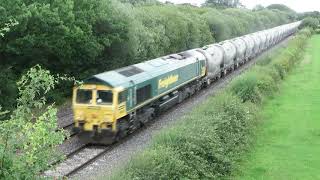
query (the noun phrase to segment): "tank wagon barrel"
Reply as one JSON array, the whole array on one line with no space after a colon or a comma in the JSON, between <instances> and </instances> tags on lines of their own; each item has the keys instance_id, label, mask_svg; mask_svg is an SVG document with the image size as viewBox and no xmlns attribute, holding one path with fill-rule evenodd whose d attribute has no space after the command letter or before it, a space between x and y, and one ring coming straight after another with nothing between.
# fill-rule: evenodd
<instances>
[{"instance_id":1,"label":"tank wagon barrel","mask_svg":"<svg viewBox=\"0 0 320 180\"><path fill-rule=\"evenodd\" d=\"M236 62L235 66L237 67L245 62L246 58L246 52L247 46L245 41L241 38L236 38L231 40L231 44L232 42L236 48Z\"/></svg>"},{"instance_id":2,"label":"tank wagon barrel","mask_svg":"<svg viewBox=\"0 0 320 180\"><path fill-rule=\"evenodd\" d=\"M237 51L236 46L229 40L227 40L220 43L219 44L222 48L224 52L223 65L224 76L228 71L231 71L234 67L236 60L237 55Z\"/></svg>"},{"instance_id":3,"label":"tank wagon barrel","mask_svg":"<svg viewBox=\"0 0 320 180\"><path fill-rule=\"evenodd\" d=\"M95 75L86 79L82 85L74 87L73 94L73 107L75 127L74 130L85 143L109 144L131 133L141 126L160 114L191 96L214 81L225 75L247 61L255 57L263 51L278 43L285 38L295 33L300 25L302 21L297 22L250 34L203 47L198 49L194 49L158 58L148 61Z\"/></svg>"}]
</instances>

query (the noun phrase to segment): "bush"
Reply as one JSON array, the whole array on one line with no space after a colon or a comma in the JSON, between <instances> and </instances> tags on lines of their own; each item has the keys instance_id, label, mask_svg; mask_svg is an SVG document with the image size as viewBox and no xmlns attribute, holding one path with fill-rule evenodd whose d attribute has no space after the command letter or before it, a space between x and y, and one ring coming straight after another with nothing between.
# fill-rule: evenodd
<instances>
[{"instance_id":1,"label":"bush","mask_svg":"<svg viewBox=\"0 0 320 180\"><path fill-rule=\"evenodd\" d=\"M18 93L17 89L16 82L15 83L16 78L14 73L11 69L7 68L8 69L4 69L1 73L0 71L0 106L5 107L5 109L10 111L14 109L16 105L17 91ZM1 117L0 119L1 121Z\"/></svg>"},{"instance_id":2,"label":"bush","mask_svg":"<svg viewBox=\"0 0 320 180\"><path fill-rule=\"evenodd\" d=\"M297 61L300 60L301 56L303 55L303 51L307 37L310 37L312 33L310 29L305 29L301 31L300 30L299 35L298 35L289 43L287 48L277 57L276 57L270 65L272 69L273 68L277 71L281 78L282 79L284 79L286 75L292 68Z\"/></svg>"},{"instance_id":3,"label":"bush","mask_svg":"<svg viewBox=\"0 0 320 180\"><path fill-rule=\"evenodd\" d=\"M259 92L258 84L259 80L257 76L259 74L255 73L248 73L235 80L230 87L230 91L236 95L244 102L260 103L262 100L262 95L260 91Z\"/></svg>"},{"instance_id":4,"label":"bush","mask_svg":"<svg viewBox=\"0 0 320 180\"><path fill-rule=\"evenodd\" d=\"M273 94L273 92L277 90L277 87L276 80L278 80L278 74L273 71L266 68L264 68L258 67L236 79L233 82L230 86L230 92L238 96L243 102L261 103L263 99L263 97L268 97Z\"/></svg>"},{"instance_id":5,"label":"bush","mask_svg":"<svg viewBox=\"0 0 320 180\"><path fill-rule=\"evenodd\" d=\"M17 106L8 120L0 122L0 155L1 159L0 164L0 179L37 179L40 172L49 167L50 163L56 161L62 157L60 153L56 151L57 146L64 141L66 134L64 131L57 131L57 110L51 106L46 104L45 94L55 87L58 79L51 75L49 71L43 69L39 66L30 69L20 80L17 84L19 88L19 96L17 99Z\"/></svg>"},{"instance_id":6,"label":"bush","mask_svg":"<svg viewBox=\"0 0 320 180\"><path fill-rule=\"evenodd\" d=\"M302 22L302 23L301 27L304 28L308 27L313 29L315 30L320 24L320 22L318 18L312 17L309 17L305 18Z\"/></svg>"},{"instance_id":7,"label":"bush","mask_svg":"<svg viewBox=\"0 0 320 180\"><path fill-rule=\"evenodd\" d=\"M269 64L272 60L272 57L268 55L268 56L265 57L257 62L256 64L262 66Z\"/></svg>"},{"instance_id":8,"label":"bush","mask_svg":"<svg viewBox=\"0 0 320 180\"><path fill-rule=\"evenodd\" d=\"M254 112L249 104L244 104L235 96L228 94L220 94L216 99L212 98L201 107L193 111L191 116L184 118L182 124L156 136L154 140L151 148L132 160L127 170L128 174L120 174L114 179L132 179L132 177L139 179L165 179L169 177L172 179L186 178L187 179L209 179L221 177L230 173L232 168L232 164L238 157L239 152L248 144L247 138L254 120L253 116Z\"/></svg>"}]
</instances>

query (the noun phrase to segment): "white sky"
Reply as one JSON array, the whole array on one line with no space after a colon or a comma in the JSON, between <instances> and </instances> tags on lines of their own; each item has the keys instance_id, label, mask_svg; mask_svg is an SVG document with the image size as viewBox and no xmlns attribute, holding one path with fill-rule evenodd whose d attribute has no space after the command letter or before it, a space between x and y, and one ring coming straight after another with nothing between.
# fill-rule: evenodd
<instances>
[{"instance_id":1,"label":"white sky","mask_svg":"<svg viewBox=\"0 0 320 180\"><path fill-rule=\"evenodd\" d=\"M252 9L255 5L260 4L264 6L267 6L271 4L284 4L298 12L315 11L320 11L320 0L241 0L239 1L243 3L242 4L251 9L251 7ZM161 2L170 1L174 3L189 3L197 5L199 5L206 1L204 0L160 0Z\"/></svg>"}]
</instances>

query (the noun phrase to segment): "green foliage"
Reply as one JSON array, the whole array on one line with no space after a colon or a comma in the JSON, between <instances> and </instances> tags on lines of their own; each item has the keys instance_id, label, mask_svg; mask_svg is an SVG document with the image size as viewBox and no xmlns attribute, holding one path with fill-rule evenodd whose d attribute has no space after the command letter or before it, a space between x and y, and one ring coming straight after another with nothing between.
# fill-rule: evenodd
<instances>
[{"instance_id":1,"label":"green foliage","mask_svg":"<svg viewBox=\"0 0 320 180\"><path fill-rule=\"evenodd\" d=\"M304 31L292 40L284 52L278 56L274 56L271 61L261 66L256 67L233 81L226 91L214 97L210 97L206 102L197 107L187 116L183 117L181 121L169 129L162 130L153 140L151 146L144 151L133 158L125 168L116 173L113 179L214 179L227 178L235 168L241 154L247 149L250 144L252 132L257 123L257 111L260 106L262 99L271 95L278 90L278 84L281 79L279 73L273 68L274 61L287 61L281 60L284 56L288 56L287 51L294 55L289 55L290 61L297 62L301 56L297 56L304 46L309 31Z\"/></svg>"},{"instance_id":2,"label":"green foliage","mask_svg":"<svg viewBox=\"0 0 320 180\"><path fill-rule=\"evenodd\" d=\"M305 18L302 22L302 23L301 27L308 27L314 29L314 30L318 28L320 24L320 19L318 18L310 17Z\"/></svg>"},{"instance_id":3,"label":"green foliage","mask_svg":"<svg viewBox=\"0 0 320 180\"><path fill-rule=\"evenodd\" d=\"M14 109L16 106L16 100L18 92L16 84L16 76L12 70L11 68L3 68L3 69L0 73L0 106L6 107L5 108L5 109L10 111ZM0 120L1 120L6 116L0 116Z\"/></svg>"},{"instance_id":4,"label":"green foliage","mask_svg":"<svg viewBox=\"0 0 320 180\"><path fill-rule=\"evenodd\" d=\"M294 10L283 4L272 4L266 7L269 9L274 9L279 10L284 12L295 13L296 13Z\"/></svg>"},{"instance_id":5,"label":"green foliage","mask_svg":"<svg viewBox=\"0 0 320 180\"><path fill-rule=\"evenodd\" d=\"M57 145L61 144L65 138L65 131L57 131L57 109L52 106L43 107L46 105L46 99L44 95L49 91L54 88L58 80L51 75L49 71L43 69L39 66L30 69L18 82L19 96L17 100L17 106L8 120L1 122L0 127L0 179L33 179L37 176L39 172L47 168L49 163L58 158L61 158L60 154L56 150Z\"/></svg>"},{"instance_id":6,"label":"green foliage","mask_svg":"<svg viewBox=\"0 0 320 180\"><path fill-rule=\"evenodd\" d=\"M9 32L11 27L15 26L19 24L17 21L13 20L11 20L10 18L9 23L5 23L5 26L1 28L0 26L0 37L4 37L5 33Z\"/></svg>"},{"instance_id":7,"label":"green foliage","mask_svg":"<svg viewBox=\"0 0 320 180\"><path fill-rule=\"evenodd\" d=\"M277 85L280 80L285 78L286 74L292 69L295 64L301 57L301 52L304 48L306 37L309 36L310 32L309 30L303 30L295 39L291 41L285 49L281 51L281 53L275 57L274 56L271 61L270 57L263 60L263 63L260 63L260 67L255 67L254 69L238 78L232 83L229 90L234 94L238 96L243 102L251 102L257 104L261 103L263 101L263 97L267 97L271 95L278 89Z\"/></svg>"},{"instance_id":8,"label":"green foliage","mask_svg":"<svg viewBox=\"0 0 320 180\"><path fill-rule=\"evenodd\" d=\"M318 11L314 11L310 12L307 12L299 14L299 19L303 20L304 19L308 17L318 18L319 20L320 16L320 12Z\"/></svg>"},{"instance_id":9,"label":"green foliage","mask_svg":"<svg viewBox=\"0 0 320 180\"><path fill-rule=\"evenodd\" d=\"M203 6L218 8L235 8L240 6L241 4L239 0L206 0L206 1Z\"/></svg>"},{"instance_id":10,"label":"green foliage","mask_svg":"<svg viewBox=\"0 0 320 180\"><path fill-rule=\"evenodd\" d=\"M159 1L155 0L120 0L120 2L125 3L129 3L135 5L153 5L160 4Z\"/></svg>"},{"instance_id":11,"label":"green foliage","mask_svg":"<svg viewBox=\"0 0 320 180\"><path fill-rule=\"evenodd\" d=\"M250 74L245 74L245 75L239 78L239 80L233 82L230 89L232 93L233 93L239 97L244 102L260 103L262 100L262 95L260 91L259 90L258 85L260 81L259 80L257 76L256 78L257 73L248 73Z\"/></svg>"},{"instance_id":12,"label":"green foliage","mask_svg":"<svg viewBox=\"0 0 320 180\"><path fill-rule=\"evenodd\" d=\"M278 79L279 81L278 75L276 72L271 69L266 68L262 67L258 67L256 68L255 68L249 72L243 75L238 79L233 82L230 86L230 91L236 95L244 102L251 102L257 104L261 103L263 99L263 97L267 97L273 94L277 89L277 85L276 83Z\"/></svg>"},{"instance_id":13,"label":"green foliage","mask_svg":"<svg viewBox=\"0 0 320 180\"><path fill-rule=\"evenodd\" d=\"M288 46L281 54L269 65L277 71L281 78L282 79L284 79L287 74L292 68L296 62L300 59L302 55L301 51L302 51L305 45L305 42L306 38L311 36L311 30L307 29L303 29L300 33Z\"/></svg>"},{"instance_id":14,"label":"green foliage","mask_svg":"<svg viewBox=\"0 0 320 180\"><path fill-rule=\"evenodd\" d=\"M6 109L12 109L15 105L14 101L17 97L16 82L18 77L31 67L38 64L56 74L66 74L77 79L84 79L91 75L118 68L165 55L198 47L259 30L265 29L289 22L291 17L287 12L266 9L254 12L244 9L224 9L218 10L211 8L202 8L187 6L178 6L155 3L151 0L123 0L124 4L115 0L37 0L30 1L20 0L4 0L0 6L0 24L4 25L14 19L20 23L12 27L0 41L0 83L0 93L8 100L0 100L0 105ZM65 96L69 98L72 83L66 83L57 87L57 90L47 94L48 100L63 102ZM238 4L238 1L221 1L221 3L232 4Z\"/></svg>"},{"instance_id":15,"label":"green foliage","mask_svg":"<svg viewBox=\"0 0 320 180\"><path fill-rule=\"evenodd\" d=\"M127 170L128 173L119 173L115 179L179 179L212 179L225 176L231 172L233 160L238 158L238 153L248 144L246 136L250 133L249 128L254 125L254 111L251 105L242 103L237 97L229 94L221 94L216 98L212 98L203 105L192 112L190 116L186 117L182 120L183 123L171 129L159 134L154 140L151 148L133 160Z\"/></svg>"}]
</instances>

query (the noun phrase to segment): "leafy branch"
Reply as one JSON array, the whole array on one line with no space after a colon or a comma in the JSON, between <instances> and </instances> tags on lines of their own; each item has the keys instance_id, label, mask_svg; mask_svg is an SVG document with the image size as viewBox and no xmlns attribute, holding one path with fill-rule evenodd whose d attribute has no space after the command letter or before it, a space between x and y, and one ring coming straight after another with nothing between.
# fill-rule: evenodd
<instances>
[{"instance_id":1,"label":"leafy branch","mask_svg":"<svg viewBox=\"0 0 320 180\"><path fill-rule=\"evenodd\" d=\"M19 22L15 20L10 20L8 23L7 22L3 28L0 28L0 36L3 37L4 37L5 33L6 33L10 31L11 27L15 26L19 24Z\"/></svg>"}]
</instances>

